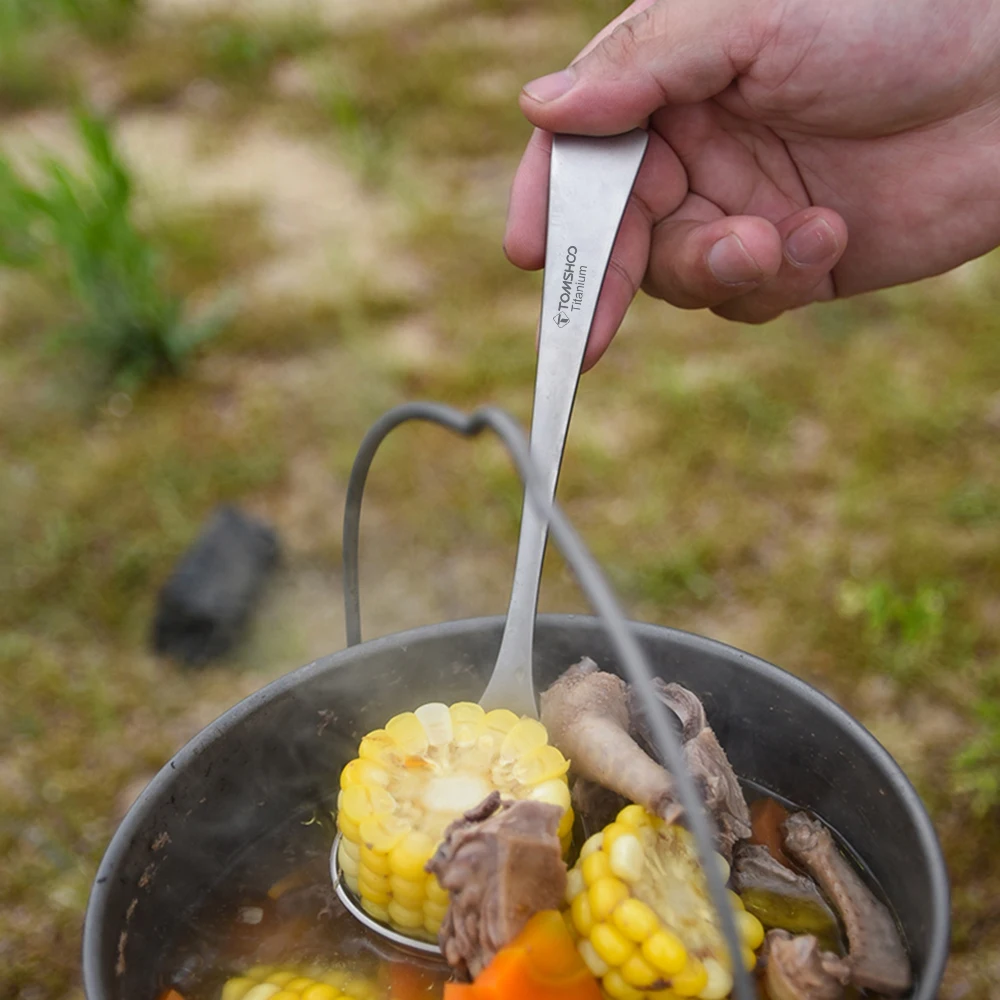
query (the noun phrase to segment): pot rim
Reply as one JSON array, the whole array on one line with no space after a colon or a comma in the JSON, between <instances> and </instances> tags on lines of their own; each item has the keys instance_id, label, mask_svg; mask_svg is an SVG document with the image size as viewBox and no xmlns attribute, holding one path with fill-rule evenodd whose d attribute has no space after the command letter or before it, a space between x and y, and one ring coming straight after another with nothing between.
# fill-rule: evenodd
<instances>
[{"instance_id":1,"label":"pot rim","mask_svg":"<svg viewBox=\"0 0 1000 1000\"><path fill-rule=\"evenodd\" d=\"M168 760L133 803L108 844L93 881L85 913L81 950L84 993L88 1000L108 1000L113 994L100 960L104 949L104 912L112 876L138 835L148 809L174 779L207 747L267 703L313 677L344 666L377 652L429 637L442 638L501 627L506 616L498 615L454 620L396 632L334 652L288 672L236 703L197 733ZM920 979L938 984L943 975L950 945L950 888L946 865L933 824L918 793L895 759L867 729L835 701L801 678L767 661L721 641L667 626L628 620L639 641L668 634L676 647L719 653L790 689L795 695L833 716L873 760L905 805L930 868L931 907L931 940ZM540 627L605 630L604 622L591 614L538 614Z\"/></svg>"}]
</instances>

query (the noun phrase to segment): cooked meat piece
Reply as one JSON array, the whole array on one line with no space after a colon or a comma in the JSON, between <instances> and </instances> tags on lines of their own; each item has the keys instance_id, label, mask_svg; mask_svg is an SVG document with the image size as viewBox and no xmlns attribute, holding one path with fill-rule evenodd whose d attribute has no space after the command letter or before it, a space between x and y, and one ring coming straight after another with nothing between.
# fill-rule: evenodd
<instances>
[{"instance_id":1,"label":"cooked meat piece","mask_svg":"<svg viewBox=\"0 0 1000 1000\"><path fill-rule=\"evenodd\" d=\"M786 867L773 858L767 847L741 841L734 851L730 886L743 897L746 908L761 920L765 927L781 927L798 934L815 934L822 946L831 948L840 946L840 934L836 915L810 878Z\"/></svg>"},{"instance_id":2,"label":"cooked meat piece","mask_svg":"<svg viewBox=\"0 0 1000 1000\"><path fill-rule=\"evenodd\" d=\"M848 860L841 855L829 831L819 822L800 812L791 815L785 824L785 851L813 877L839 913L847 936L852 982L859 987L894 996L903 994L911 987L912 979L909 962L893 917L885 906L875 898Z\"/></svg>"},{"instance_id":3,"label":"cooked meat piece","mask_svg":"<svg viewBox=\"0 0 1000 1000\"><path fill-rule=\"evenodd\" d=\"M680 809L675 803L673 782L667 771L641 749L630 734L630 717L627 699L627 685L620 677L600 670L592 660L585 658L565 671L541 696L541 720L547 729L550 741L571 761L574 772L615 792L668 820L677 818Z\"/></svg>"},{"instance_id":4,"label":"cooked meat piece","mask_svg":"<svg viewBox=\"0 0 1000 1000\"><path fill-rule=\"evenodd\" d=\"M751 836L750 814L736 775L714 733L708 725L704 708L700 700L694 693L678 684L655 678L654 684L658 698L679 720L685 761L706 806L714 820L718 831L717 848L724 857L731 860L734 843ZM629 689L630 718L633 730L648 753L656 759L657 752L650 735L644 709L634 690Z\"/></svg>"},{"instance_id":5,"label":"cooked meat piece","mask_svg":"<svg viewBox=\"0 0 1000 1000\"><path fill-rule=\"evenodd\" d=\"M536 911L559 908L564 901L567 873L557 832L563 810L554 805L528 800L501 803L499 792L493 792L480 805L449 825L439 849L426 867L450 894L450 903L438 937L445 960L466 980L476 977L502 947L512 940Z\"/></svg>"},{"instance_id":6,"label":"cooked meat piece","mask_svg":"<svg viewBox=\"0 0 1000 1000\"><path fill-rule=\"evenodd\" d=\"M766 962L765 982L770 1000L841 1000L849 978L849 967L846 961L829 952L821 951L816 938L810 935L794 936L787 931L777 929L768 932L762 953Z\"/></svg>"}]
</instances>

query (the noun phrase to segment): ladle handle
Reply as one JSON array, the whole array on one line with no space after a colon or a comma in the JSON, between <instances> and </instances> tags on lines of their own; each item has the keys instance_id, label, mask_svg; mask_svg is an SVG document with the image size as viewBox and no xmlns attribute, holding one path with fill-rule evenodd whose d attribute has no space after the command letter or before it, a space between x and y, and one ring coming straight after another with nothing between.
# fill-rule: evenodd
<instances>
[{"instance_id":1,"label":"ladle handle","mask_svg":"<svg viewBox=\"0 0 1000 1000\"><path fill-rule=\"evenodd\" d=\"M570 420L594 315L614 244L648 140L648 133L639 129L613 137L554 136L551 156L546 255L530 443L532 458L542 474L547 500L554 498ZM533 684L533 635L548 526L526 492L509 608L496 666L480 703L487 709L501 707L537 717Z\"/></svg>"}]
</instances>

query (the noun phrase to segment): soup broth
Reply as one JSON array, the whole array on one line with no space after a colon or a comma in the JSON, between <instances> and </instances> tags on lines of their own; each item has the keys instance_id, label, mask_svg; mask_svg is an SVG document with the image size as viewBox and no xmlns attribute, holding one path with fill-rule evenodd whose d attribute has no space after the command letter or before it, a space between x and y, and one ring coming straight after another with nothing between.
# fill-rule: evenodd
<instances>
[{"instance_id":1,"label":"soup broth","mask_svg":"<svg viewBox=\"0 0 1000 1000\"><path fill-rule=\"evenodd\" d=\"M407 999L418 996L433 1000L441 996L450 971L442 960L397 947L364 927L345 910L332 889L330 874L330 849L336 830L329 812L308 809L251 845L209 890L197 911L189 915L183 935L168 948L158 981L158 997L174 988L184 1000L220 1000L227 981L249 974L258 981L282 972L294 972L296 979L335 983L336 995L359 1000L395 997L392 983L404 969L410 971ZM882 901L886 898L855 853L838 836L838 844ZM794 804L753 783L741 782L748 803L768 795L794 811ZM823 944L843 954L845 942L841 939ZM847 990L845 999L872 995ZM766 997L762 984L757 986L761 997Z\"/></svg>"}]
</instances>

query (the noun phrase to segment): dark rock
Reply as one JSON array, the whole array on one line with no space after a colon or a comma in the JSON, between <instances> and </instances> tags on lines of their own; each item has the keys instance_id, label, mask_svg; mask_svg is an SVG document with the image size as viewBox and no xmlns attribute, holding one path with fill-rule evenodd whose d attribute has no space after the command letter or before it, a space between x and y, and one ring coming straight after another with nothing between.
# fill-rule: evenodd
<instances>
[{"instance_id":1,"label":"dark rock","mask_svg":"<svg viewBox=\"0 0 1000 1000\"><path fill-rule=\"evenodd\" d=\"M152 646L155 652L192 666L202 665L229 652L242 636L266 582L279 560L279 546L276 534L270 527L232 507L226 506L216 510L190 548L185 552L160 592L152 635Z\"/></svg>"}]
</instances>

